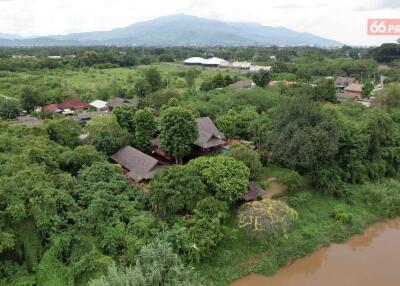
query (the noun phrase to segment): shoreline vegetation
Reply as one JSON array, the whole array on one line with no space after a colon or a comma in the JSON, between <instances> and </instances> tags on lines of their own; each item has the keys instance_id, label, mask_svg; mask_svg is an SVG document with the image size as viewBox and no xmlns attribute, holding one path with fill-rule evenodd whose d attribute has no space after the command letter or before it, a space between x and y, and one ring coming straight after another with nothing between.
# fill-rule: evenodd
<instances>
[{"instance_id":1,"label":"shoreline vegetation","mask_svg":"<svg viewBox=\"0 0 400 286\"><path fill-rule=\"evenodd\" d=\"M309 255L323 247L327 247L334 243L343 243L353 236L363 233L371 225L400 215L400 206L399 195L393 192L394 196L383 200L393 199L393 210L383 209L380 205L365 197L370 193L383 193L383 190L400 188L400 182L393 179L386 179L380 182L371 182L360 185L352 185L341 187L344 192L356 191L356 194L343 197L335 197L329 194L324 194L310 188L303 191L309 193L308 200L295 207L299 215L299 219L285 235L270 237L258 241L250 239L247 235L238 231L233 231L231 227L221 242L219 248L211 254L211 258L196 266L196 268L205 279L205 285L223 286L252 273L269 276L273 276L280 268L289 265L295 260ZM351 222L337 220L333 217L336 212L346 213L351 218ZM234 212L229 221L230 226L236 226L236 216ZM288 202L290 198L285 195L282 200Z\"/></svg>"}]
</instances>

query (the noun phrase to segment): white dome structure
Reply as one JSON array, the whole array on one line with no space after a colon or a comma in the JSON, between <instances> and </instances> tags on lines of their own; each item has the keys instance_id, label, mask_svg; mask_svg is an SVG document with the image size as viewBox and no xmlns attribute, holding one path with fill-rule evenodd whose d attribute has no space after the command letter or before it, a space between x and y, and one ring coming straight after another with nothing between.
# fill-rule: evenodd
<instances>
[{"instance_id":1,"label":"white dome structure","mask_svg":"<svg viewBox=\"0 0 400 286\"><path fill-rule=\"evenodd\" d=\"M198 57L193 57L186 59L184 62L185 65L202 65L206 60L204 58Z\"/></svg>"},{"instance_id":2,"label":"white dome structure","mask_svg":"<svg viewBox=\"0 0 400 286\"><path fill-rule=\"evenodd\" d=\"M217 67L221 65L225 66L230 64L230 63L223 59L215 57L208 59L204 61L202 65L207 66L213 67Z\"/></svg>"}]
</instances>

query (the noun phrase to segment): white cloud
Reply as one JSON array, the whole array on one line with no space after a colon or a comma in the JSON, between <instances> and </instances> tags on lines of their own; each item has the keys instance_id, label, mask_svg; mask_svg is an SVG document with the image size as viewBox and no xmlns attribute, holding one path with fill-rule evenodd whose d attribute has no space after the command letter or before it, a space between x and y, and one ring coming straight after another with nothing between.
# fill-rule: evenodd
<instances>
[{"instance_id":1,"label":"white cloud","mask_svg":"<svg viewBox=\"0 0 400 286\"><path fill-rule=\"evenodd\" d=\"M0 33L16 33L26 35L44 35L99 30L105 30L129 25L135 22L147 20L164 15L183 13L226 21L258 22L265 25L282 26L304 32L308 32L350 44L377 44L387 41L395 41L394 37L373 37L367 36L366 22L368 18L398 18L400 14L400 0L328 0L310 0L305 3L297 0L283 0L279 1L265 0L146 0L23 0L0 0Z\"/></svg>"}]
</instances>

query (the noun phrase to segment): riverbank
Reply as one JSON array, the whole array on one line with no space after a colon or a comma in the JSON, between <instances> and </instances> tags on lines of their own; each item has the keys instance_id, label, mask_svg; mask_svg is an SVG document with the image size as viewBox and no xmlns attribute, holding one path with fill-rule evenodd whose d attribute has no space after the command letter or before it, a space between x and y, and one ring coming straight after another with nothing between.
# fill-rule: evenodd
<instances>
[{"instance_id":1,"label":"riverbank","mask_svg":"<svg viewBox=\"0 0 400 286\"><path fill-rule=\"evenodd\" d=\"M351 238L344 244L334 244L328 247L322 248L311 255L297 260L288 266L281 268L274 276L270 277L260 275L252 274L231 283L230 286L276 286L280 285L291 286L319 286L354 285L373 286L377 285L394 286L398 286L400 279L400 274L398 270L398 265L400 265L400 217L374 224L367 229L362 235L356 235Z\"/></svg>"},{"instance_id":2,"label":"riverbank","mask_svg":"<svg viewBox=\"0 0 400 286\"><path fill-rule=\"evenodd\" d=\"M310 194L309 199L295 208L299 214L299 219L286 236L268 237L262 240L256 241L249 238L236 228L236 216L234 212L225 231L225 237L215 252L211 254L209 259L196 267L206 281L206 285L226 285L230 282L245 276L250 273L257 273L265 275L274 275L278 269L288 264L297 258L306 256L321 248L334 243L343 243L351 236L362 233L367 227L374 223L391 217L400 212L400 185L398 181L390 180L380 183L370 183L359 186L347 186L341 190L341 196L336 197L326 194L322 194L313 190L308 190ZM348 220L337 220L331 215L339 210ZM287 201L288 197L281 198Z\"/></svg>"}]
</instances>

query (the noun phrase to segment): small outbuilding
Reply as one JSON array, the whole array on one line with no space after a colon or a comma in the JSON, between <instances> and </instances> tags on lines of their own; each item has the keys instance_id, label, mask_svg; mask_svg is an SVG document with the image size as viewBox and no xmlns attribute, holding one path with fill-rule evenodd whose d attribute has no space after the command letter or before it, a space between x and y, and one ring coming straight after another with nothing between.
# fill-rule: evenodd
<instances>
[{"instance_id":1,"label":"small outbuilding","mask_svg":"<svg viewBox=\"0 0 400 286\"><path fill-rule=\"evenodd\" d=\"M345 90L345 94L349 96L354 98L355 99L361 99L362 97L362 95L363 85L358 83L352 83L343 90Z\"/></svg>"},{"instance_id":2,"label":"small outbuilding","mask_svg":"<svg viewBox=\"0 0 400 286\"><path fill-rule=\"evenodd\" d=\"M92 107L97 109L98 110L107 110L108 108L107 103L108 105L108 102L100 100L95 100L88 104Z\"/></svg>"},{"instance_id":3,"label":"small outbuilding","mask_svg":"<svg viewBox=\"0 0 400 286\"><path fill-rule=\"evenodd\" d=\"M262 188L259 183L254 181L250 181L248 185L248 191L246 195L245 194L244 199L246 202L255 201L261 199L266 193L266 191L262 189Z\"/></svg>"}]
</instances>

